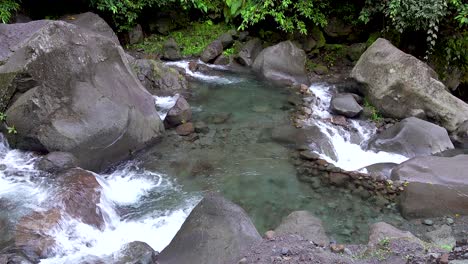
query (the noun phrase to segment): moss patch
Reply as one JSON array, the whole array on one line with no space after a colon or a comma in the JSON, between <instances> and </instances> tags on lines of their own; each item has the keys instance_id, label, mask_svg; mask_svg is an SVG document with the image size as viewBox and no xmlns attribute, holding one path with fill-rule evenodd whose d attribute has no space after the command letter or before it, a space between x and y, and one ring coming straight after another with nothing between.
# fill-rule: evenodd
<instances>
[{"instance_id":1,"label":"moss patch","mask_svg":"<svg viewBox=\"0 0 468 264\"><path fill-rule=\"evenodd\" d=\"M134 45L131 45L127 48L134 49L142 49L145 53L162 54L163 47L163 43L170 38L174 39L181 49L181 54L184 56L192 56L199 55L207 45L231 28L224 24L213 24L212 21L206 21L204 22L192 22L184 29L173 31L168 36L158 35L151 35L142 42Z\"/></svg>"}]
</instances>

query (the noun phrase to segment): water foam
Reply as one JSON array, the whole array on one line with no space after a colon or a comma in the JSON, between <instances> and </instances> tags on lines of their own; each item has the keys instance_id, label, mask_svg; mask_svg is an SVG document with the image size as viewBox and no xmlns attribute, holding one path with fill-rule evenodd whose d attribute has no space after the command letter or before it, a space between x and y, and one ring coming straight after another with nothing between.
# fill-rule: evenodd
<instances>
[{"instance_id":1,"label":"water foam","mask_svg":"<svg viewBox=\"0 0 468 264\"><path fill-rule=\"evenodd\" d=\"M167 62L166 65L171 66L177 67L185 70L186 74L196 79L198 79L206 82L210 82L222 84L227 84L238 83L242 81L242 79L241 78L231 77L223 77L216 75L209 75L199 72L194 72L190 70L189 65L189 61L183 60L185 61L181 61ZM218 65L207 64L199 60L199 61L195 62L197 63L216 70L224 70L228 69L224 66Z\"/></svg>"},{"instance_id":2,"label":"water foam","mask_svg":"<svg viewBox=\"0 0 468 264\"><path fill-rule=\"evenodd\" d=\"M169 111L176 103L178 98L179 98L179 94L175 94L174 96L153 96L155 101L156 108L161 120L164 120L166 116Z\"/></svg>"},{"instance_id":3,"label":"water foam","mask_svg":"<svg viewBox=\"0 0 468 264\"><path fill-rule=\"evenodd\" d=\"M351 127L355 129L361 141L360 145L352 143L350 132L339 126L336 126L325 120L332 117L329 110L333 87L325 84L312 84L309 88L316 98L312 102L311 107L313 111L312 117L308 120L309 124L313 124L319 127L322 132L329 138L334 148L336 160L326 155L319 153L321 157L336 166L349 171L358 170L364 167L377 163L387 162L400 163L405 161L409 158L398 154L383 152L376 152L369 150L364 150L363 147L368 139L377 131L374 125L369 123L363 124L355 120L350 121Z\"/></svg>"}]
</instances>

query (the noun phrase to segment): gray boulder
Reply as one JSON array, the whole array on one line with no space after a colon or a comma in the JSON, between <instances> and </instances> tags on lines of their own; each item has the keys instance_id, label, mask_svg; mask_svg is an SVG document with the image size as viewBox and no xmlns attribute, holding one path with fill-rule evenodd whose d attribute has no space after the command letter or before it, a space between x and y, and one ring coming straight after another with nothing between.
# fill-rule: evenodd
<instances>
[{"instance_id":1,"label":"gray boulder","mask_svg":"<svg viewBox=\"0 0 468 264\"><path fill-rule=\"evenodd\" d=\"M322 221L307 211L295 211L288 215L282 222L275 230L275 235L280 235L295 234L299 235L304 238L314 242L316 244L321 245L328 246L330 241L326 234L322 224Z\"/></svg>"},{"instance_id":2,"label":"gray boulder","mask_svg":"<svg viewBox=\"0 0 468 264\"><path fill-rule=\"evenodd\" d=\"M392 170L392 179L409 182L400 196L400 206L402 213L405 217L412 218L434 217L457 214L468 215L468 179L467 175L468 167L468 155L460 155L450 158L429 156L414 158L401 164Z\"/></svg>"},{"instance_id":3,"label":"gray boulder","mask_svg":"<svg viewBox=\"0 0 468 264\"><path fill-rule=\"evenodd\" d=\"M129 43L132 44L134 44L142 41L144 37L142 28L140 24L137 24L133 29L128 32Z\"/></svg>"},{"instance_id":4,"label":"gray boulder","mask_svg":"<svg viewBox=\"0 0 468 264\"><path fill-rule=\"evenodd\" d=\"M263 75L265 78L282 83L285 82L292 83L290 82L307 84L309 83L305 68L306 56L305 52L290 41L285 41L275 45L264 49L256 58L252 66L253 70Z\"/></svg>"},{"instance_id":5,"label":"gray boulder","mask_svg":"<svg viewBox=\"0 0 468 264\"><path fill-rule=\"evenodd\" d=\"M37 164L37 168L44 171L51 173L56 173L60 172L76 167L78 163L76 159L71 153L65 152L51 152L45 156L40 159Z\"/></svg>"},{"instance_id":6,"label":"gray boulder","mask_svg":"<svg viewBox=\"0 0 468 264\"><path fill-rule=\"evenodd\" d=\"M357 102L353 95L349 94L337 94L332 97L330 104L330 108L334 113L348 117L354 117L360 114L363 110L363 109Z\"/></svg>"},{"instance_id":7,"label":"gray boulder","mask_svg":"<svg viewBox=\"0 0 468 264\"><path fill-rule=\"evenodd\" d=\"M180 48L176 42L173 38L170 38L163 43L163 50L162 59L173 61L180 60L182 57L180 52Z\"/></svg>"},{"instance_id":8,"label":"gray boulder","mask_svg":"<svg viewBox=\"0 0 468 264\"><path fill-rule=\"evenodd\" d=\"M164 122L167 128L168 127L175 127L180 125L186 123L191 120L192 116L192 113L191 108L187 101L186 101L184 97L181 96L180 95L175 104L168 112L165 118Z\"/></svg>"},{"instance_id":9,"label":"gray boulder","mask_svg":"<svg viewBox=\"0 0 468 264\"><path fill-rule=\"evenodd\" d=\"M223 46L220 40L215 40L206 47L202 53L200 57L200 58L203 62L208 63L214 61L218 56L222 54L223 50Z\"/></svg>"},{"instance_id":10,"label":"gray boulder","mask_svg":"<svg viewBox=\"0 0 468 264\"><path fill-rule=\"evenodd\" d=\"M256 38L249 40L242 48L238 55L237 61L238 60L240 64L250 67L253 63L255 59L262 50L262 44L260 39Z\"/></svg>"},{"instance_id":11,"label":"gray boulder","mask_svg":"<svg viewBox=\"0 0 468 264\"><path fill-rule=\"evenodd\" d=\"M234 42L234 40L232 34L228 33L224 33L220 36L219 36L217 40L218 40L222 43L223 49L229 48Z\"/></svg>"},{"instance_id":12,"label":"gray boulder","mask_svg":"<svg viewBox=\"0 0 468 264\"><path fill-rule=\"evenodd\" d=\"M132 65L135 72L142 85L152 94L157 95L174 95L174 94L186 91L188 87L188 83L185 77L176 70L165 65L160 61L145 59L136 60Z\"/></svg>"},{"instance_id":13,"label":"gray boulder","mask_svg":"<svg viewBox=\"0 0 468 264\"><path fill-rule=\"evenodd\" d=\"M391 225L384 222L379 222L371 225L369 234L369 240L368 245L371 247L379 246L379 245L392 243L393 241L398 240L408 241L408 242L417 244L422 248L424 248L424 243L419 239L409 232L400 230Z\"/></svg>"},{"instance_id":14,"label":"gray boulder","mask_svg":"<svg viewBox=\"0 0 468 264\"><path fill-rule=\"evenodd\" d=\"M362 169L366 169L369 174L374 175L381 175L385 177L386 178L390 178L392 169L398 165L399 164L387 162L389 163L376 163L365 167Z\"/></svg>"},{"instance_id":15,"label":"gray boulder","mask_svg":"<svg viewBox=\"0 0 468 264\"><path fill-rule=\"evenodd\" d=\"M100 17L98 15L91 12L85 12L87 13L78 14L67 16L61 19L69 23L75 25L79 27L84 28L97 33L101 35L109 38L118 45L120 45L120 43L117 36L110 26Z\"/></svg>"},{"instance_id":16,"label":"gray boulder","mask_svg":"<svg viewBox=\"0 0 468 264\"><path fill-rule=\"evenodd\" d=\"M128 157L129 153L142 148L159 137L164 128L155 108L153 98L140 83L129 66L126 55L121 47L112 39L80 27L61 21L46 21L42 20L23 24L0 25L0 34L3 40L0 49L0 90L3 94L0 100L2 106L9 106L6 112L8 124L15 126L18 134L8 134L10 144L16 148L44 152L62 151L71 153L77 158L79 166L91 170L99 170Z\"/></svg>"},{"instance_id":17,"label":"gray boulder","mask_svg":"<svg viewBox=\"0 0 468 264\"><path fill-rule=\"evenodd\" d=\"M123 246L121 250L114 256L114 261L111 263L120 264L150 264L157 263L158 252L154 251L147 243L138 241L134 241Z\"/></svg>"},{"instance_id":18,"label":"gray boulder","mask_svg":"<svg viewBox=\"0 0 468 264\"><path fill-rule=\"evenodd\" d=\"M363 92L369 100L383 115L401 119L417 115L429 118L445 128L450 132L455 131L464 121L468 120L468 105L448 92L442 82L437 79L437 75L428 65L414 57L401 51L395 47L387 40L380 38L366 50L352 70L351 77L363 85Z\"/></svg>"},{"instance_id":19,"label":"gray boulder","mask_svg":"<svg viewBox=\"0 0 468 264\"><path fill-rule=\"evenodd\" d=\"M430 155L450 149L454 148L446 130L439 126L423 120L414 117L410 117L403 120L379 134L370 140L369 145L370 149L378 151L383 151L397 153L409 157Z\"/></svg>"},{"instance_id":20,"label":"gray boulder","mask_svg":"<svg viewBox=\"0 0 468 264\"><path fill-rule=\"evenodd\" d=\"M172 241L160 254L159 258L160 264L170 264L174 263L179 264L206 263L227 264L236 263L242 256L246 252L254 245L262 240L250 219L243 209L231 202L216 194L209 194L195 207L178 232Z\"/></svg>"}]
</instances>

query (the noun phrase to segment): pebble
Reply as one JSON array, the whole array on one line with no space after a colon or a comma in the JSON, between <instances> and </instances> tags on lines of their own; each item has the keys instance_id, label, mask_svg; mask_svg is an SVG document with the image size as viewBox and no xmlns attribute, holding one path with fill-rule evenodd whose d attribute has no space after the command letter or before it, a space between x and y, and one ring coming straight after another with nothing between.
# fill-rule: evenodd
<instances>
[{"instance_id":1,"label":"pebble","mask_svg":"<svg viewBox=\"0 0 468 264\"><path fill-rule=\"evenodd\" d=\"M454 224L454 220L451 218L447 218L446 221L448 225L450 225Z\"/></svg>"},{"instance_id":2,"label":"pebble","mask_svg":"<svg viewBox=\"0 0 468 264\"><path fill-rule=\"evenodd\" d=\"M343 253L345 249L344 245L338 244L332 244L330 247L331 251L334 253Z\"/></svg>"},{"instance_id":3,"label":"pebble","mask_svg":"<svg viewBox=\"0 0 468 264\"><path fill-rule=\"evenodd\" d=\"M291 252L290 251L288 248L284 247L281 249L281 254L283 255L287 255Z\"/></svg>"},{"instance_id":4,"label":"pebble","mask_svg":"<svg viewBox=\"0 0 468 264\"><path fill-rule=\"evenodd\" d=\"M274 238L275 232L272 230L268 230L270 231L265 232L265 238L269 240L272 240Z\"/></svg>"},{"instance_id":5,"label":"pebble","mask_svg":"<svg viewBox=\"0 0 468 264\"><path fill-rule=\"evenodd\" d=\"M239 260L238 264L242 264L247 263L247 259L245 258L241 258L243 259Z\"/></svg>"},{"instance_id":6,"label":"pebble","mask_svg":"<svg viewBox=\"0 0 468 264\"><path fill-rule=\"evenodd\" d=\"M448 264L449 262L449 256L446 252L446 254L443 254L440 259L439 262L441 264Z\"/></svg>"},{"instance_id":7,"label":"pebble","mask_svg":"<svg viewBox=\"0 0 468 264\"><path fill-rule=\"evenodd\" d=\"M344 253L350 256L354 255L353 254L352 252L349 248L345 248L344 251Z\"/></svg>"},{"instance_id":8,"label":"pebble","mask_svg":"<svg viewBox=\"0 0 468 264\"><path fill-rule=\"evenodd\" d=\"M423 222L424 225L432 226L434 224L432 220L428 219L425 219Z\"/></svg>"}]
</instances>

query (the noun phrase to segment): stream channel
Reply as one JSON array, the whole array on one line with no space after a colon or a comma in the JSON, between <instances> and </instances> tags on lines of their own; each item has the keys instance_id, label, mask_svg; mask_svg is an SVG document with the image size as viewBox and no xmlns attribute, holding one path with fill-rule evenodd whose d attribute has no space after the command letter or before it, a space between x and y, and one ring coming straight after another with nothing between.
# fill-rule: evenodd
<instances>
[{"instance_id":1,"label":"stream channel","mask_svg":"<svg viewBox=\"0 0 468 264\"><path fill-rule=\"evenodd\" d=\"M410 229L410 225L398 213L394 207L379 208L370 200L364 200L343 189L324 186L313 188L297 179L295 166L290 156L296 151L287 132L292 129L291 114L294 109L288 101L291 91L256 78L253 74L232 72L220 67L213 67L209 73L193 73L188 70L187 62L176 62L171 64L185 69L190 76L191 96L188 100L192 107L194 122L203 121L206 125L202 133L189 137L180 137L172 130L168 130L160 143L136 155L134 159L124 162L108 172L95 175L103 189L100 206L105 215L106 227L101 231L73 219L63 220L59 228L50 233L57 243L51 257L40 263L74 263L88 256L111 256L125 243L143 240L159 252L169 243L193 208L207 191L218 191L246 210L261 234L276 227L283 217L296 210L307 210L322 219L329 236L334 240L343 243L366 243L369 224L380 221L385 221L403 229ZM45 210L49 207L47 200L59 186L44 173L35 169L34 164L37 159L35 154L10 149L3 139L0 151L0 213L1 219L14 227L17 220L32 211ZM355 170L379 162L401 162L407 159L399 155L363 151L361 146L376 132L371 122L354 120L352 124L354 132L345 131L324 120L330 117L328 106L334 88L326 84L312 84L309 89L317 96L309 123L324 133L333 147L326 154L320 153L323 158L344 169ZM162 118L175 101L176 97L154 97Z\"/></svg>"}]
</instances>

